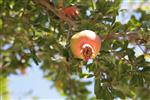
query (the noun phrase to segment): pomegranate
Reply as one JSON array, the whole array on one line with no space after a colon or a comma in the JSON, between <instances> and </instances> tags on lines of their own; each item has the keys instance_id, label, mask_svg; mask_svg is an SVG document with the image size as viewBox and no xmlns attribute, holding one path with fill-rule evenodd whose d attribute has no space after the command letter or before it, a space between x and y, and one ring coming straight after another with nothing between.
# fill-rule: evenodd
<instances>
[{"instance_id":1,"label":"pomegranate","mask_svg":"<svg viewBox=\"0 0 150 100\"><path fill-rule=\"evenodd\" d=\"M63 8L62 11L62 15L65 16L69 17L70 18L77 16L79 16L79 12L75 6L68 6L70 7Z\"/></svg>"},{"instance_id":2,"label":"pomegranate","mask_svg":"<svg viewBox=\"0 0 150 100\"><path fill-rule=\"evenodd\" d=\"M77 58L84 59L82 60L87 61L91 58L95 58L99 51L100 51L101 45L101 40L99 36L97 35L96 34L96 33L90 30L86 30L79 32L72 36L70 43L71 50L75 57Z\"/></svg>"}]
</instances>

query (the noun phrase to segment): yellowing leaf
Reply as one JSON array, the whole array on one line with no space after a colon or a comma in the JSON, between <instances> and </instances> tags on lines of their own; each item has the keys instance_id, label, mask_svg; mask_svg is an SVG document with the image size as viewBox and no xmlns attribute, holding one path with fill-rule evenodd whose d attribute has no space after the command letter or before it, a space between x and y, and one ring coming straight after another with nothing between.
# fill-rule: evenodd
<instances>
[{"instance_id":1,"label":"yellowing leaf","mask_svg":"<svg viewBox=\"0 0 150 100\"><path fill-rule=\"evenodd\" d=\"M145 54L144 56L145 60L150 62L150 54Z\"/></svg>"}]
</instances>

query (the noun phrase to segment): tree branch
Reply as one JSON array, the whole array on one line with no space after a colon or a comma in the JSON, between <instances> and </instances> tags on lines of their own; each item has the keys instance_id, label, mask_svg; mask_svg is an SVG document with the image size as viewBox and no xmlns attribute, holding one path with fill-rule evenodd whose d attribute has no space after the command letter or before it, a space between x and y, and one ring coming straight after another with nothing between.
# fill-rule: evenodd
<instances>
[{"instance_id":1,"label":"tree branch","mask_svg":"<svg viewBox=\"0 0 150 100\"><path fill-rule=\"evenodd\" d=\"M59 8L63 8L64 6L64 0L58 0L58 6Z\"/></svg>"},{"instance_id":2,"label":"tree branch","mask_svg":"<svg viewBox=\"0 0 150 100\"><path fill-rule=\"evenodd\" d=\"M48 1L49 0L34 0L35 2L45 7L46 7L46 9L51 11L62 20L66 22L67 24L73 27L76 27L76 25L72 20L67 17L63 15L62 16L61 10L58 9L51 5L50 4Z\"/></svg>"},{"instance_id":3,"label":"tree branch","mask_svg":"<svg viewBox=\"0 0 150 100\"><path fill-rule=\"evenodd\" d=\"M106 40L113 40L117 39L118 41L119 37L121 38L124 38L125 37L128 41L132 43L137 44L138 41L140 40L147 41L143 39L142 38L142 37L138 35L138 33L131 32L127 32L125 36L123 33L109 33L109 36L108 34L103 36L101 36L103 41Z\"/></svg>"}]
</instances>

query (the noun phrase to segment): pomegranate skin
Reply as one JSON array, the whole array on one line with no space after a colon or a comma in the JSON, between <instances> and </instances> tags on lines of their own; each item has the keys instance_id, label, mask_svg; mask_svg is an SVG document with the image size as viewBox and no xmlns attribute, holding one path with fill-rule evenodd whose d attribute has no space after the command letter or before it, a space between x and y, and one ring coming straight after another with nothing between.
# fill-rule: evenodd
<instances>
[{"instance_id":1,"label":"pomegranate skin","mask_svg":"<svg viewBox=\"0 0 150 100\"><path fill-rule=\"evenodd\" d=\"M79 16L79 12L77 8L75 6L71 6L69 7L63 8L62 11L62 15L64 16L68 16L66 17L72 18L78 16Z\"/></svg>"},{"instance_id":2,"label":"pomegranate skin","mask_svg":"<svg viewBox=\"0 0 150 100\"><path fill-rule=\"evenodd\" d=\"M99 36L97 35L96 34L96 33L90 30L84 30L80 32L75 34L75 35L72 36L70 43L70 47L73 54L76 58L78 58L86 60L82 53L84 46L86 46L86 45L90 47L92 50L92 54L90 58L95 58L99 51L100 51L101 45L101 40Z\"/></svg>"}]
</instances>

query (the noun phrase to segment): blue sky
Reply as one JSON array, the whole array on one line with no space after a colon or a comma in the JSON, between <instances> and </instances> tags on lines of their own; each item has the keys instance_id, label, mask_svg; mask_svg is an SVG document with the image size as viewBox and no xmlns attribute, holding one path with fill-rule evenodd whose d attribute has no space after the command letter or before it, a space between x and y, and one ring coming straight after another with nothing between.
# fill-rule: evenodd
<instances>
[{"instance_id":1,"label":"blue sky","mask_svg":"<svg viewBox=\"0 0 150 100\"><path fill-rule=\"evenodd\" d=\"M33 66L26 69L27 73L24 75L21 74L17 75L10 75L9 78L9 86L10 98L13 100L13 99L16 100L20 99L23 100L31 99L32 97L36 97L44 99L48 99L50 100L49 98L57 100L57 99L62 100L60 99L64 100L65 97L61 96L53 86L52 88L52 82L49 81L44 78L43 77L43 73L40 69L40 66L36 66L33 62L32 64L30 64ZM19 70L18 73L20 73Z\"/></svg>"}]
</instances>

